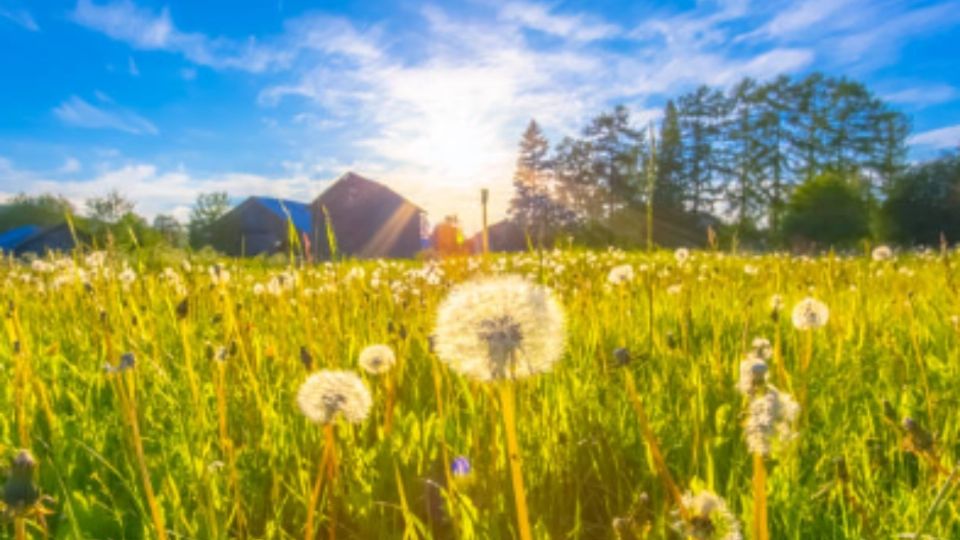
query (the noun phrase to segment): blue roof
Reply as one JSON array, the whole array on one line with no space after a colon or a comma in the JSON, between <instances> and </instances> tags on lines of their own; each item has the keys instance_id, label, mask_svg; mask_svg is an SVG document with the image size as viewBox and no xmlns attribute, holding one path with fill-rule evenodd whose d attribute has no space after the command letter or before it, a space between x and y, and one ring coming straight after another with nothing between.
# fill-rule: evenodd
<instances>
[{"instance_id":1,"label":"blue roof","mask_svg":"<svg viewBox=\"0 0 960 540\"><path fill-rule=\"evenodd\" d=\"M7 251L13 251L28 238L41 231L42 227L35 225L27 225L8 230L0 234L0 249Z\"/></svg>"},{"instance_id":2,"label":"blue roof","mask_svg":"<svg viewBox=\"0 0 960 540\"><path fill-rule=\"evenodd\" d=\"M304 203L268 197L254 197L252 198L276 215L285 222L288 220L288 214L298 232L310 234L312 231L312 214L309 205Z\"/></svg>"}]
</instances>

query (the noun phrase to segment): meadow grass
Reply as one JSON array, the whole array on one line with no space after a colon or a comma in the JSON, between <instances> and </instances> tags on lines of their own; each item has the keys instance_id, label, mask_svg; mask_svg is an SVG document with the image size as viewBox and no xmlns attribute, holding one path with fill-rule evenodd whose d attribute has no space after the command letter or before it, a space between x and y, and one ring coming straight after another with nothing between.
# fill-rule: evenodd
<instances>
[{"instance_id":1,"label":"meadow grass","mask_svg":"<svg viewBox=\"0 0 960 540\"><path fill-rule=\"evenodd\" d=\"M453 285L477 276L514 272L554 289L567 313L566 353L552 371L514 383L516 426L533 538L615 538L614 520L624 537L681 538L673 526L685 513L652 452L659 453L675 490L708 489L723 497L752 539L757 507L765 512L770 539L886 538L917 532L940 538L960 538L955 466L960 450L958 403L960 383L960 256L956 252L903 254L880 262L864 256L805 258L696 252L680 264L672 252L558 251L433 262L343 262L311 265L153 256L76 256L26 264L6 258L0 265L0 297L4 329L0 344L0 454L5 461L27 447L38 461L37 486L54 500L44 528L53 538L301 538L330 432L303 417L294 396L309 373L324 368L357 370L357 355L369 344L386 343L396 352L397 364L388 375L362 375L373 396L373 410L362 424L336 423L336 477L315 506L316 534L341 538L515 538L519 534L498 386L473 382L448 369L430 350L437 306ZM766 501L756 501L755 458L743 439L744 396L737 391L739 367L756 336L773 342L769 380L802 403L796 439L761 461ZM829 322L819 330L799 331L790 323L792 306L810 295L830 306ZM609 269L630 264L634 273L620 285L607 282ZM466 456L471 473L451 475L451 461ZM27 535L42 537L41 519L26 519ZM14 521L3 522L0 535L13 535ZM779 313L770 304L775 294L783 299ZM644 425L659 444L648 445Z\"/></svg>"}]
</instances>

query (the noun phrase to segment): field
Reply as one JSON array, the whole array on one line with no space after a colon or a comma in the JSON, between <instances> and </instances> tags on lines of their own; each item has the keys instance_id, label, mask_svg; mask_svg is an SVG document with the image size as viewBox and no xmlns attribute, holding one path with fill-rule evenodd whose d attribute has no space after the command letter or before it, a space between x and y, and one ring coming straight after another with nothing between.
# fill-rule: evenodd
<instances>
[{"instance_id":1,"label":"field","mask_svg":"<svg viewBox=\"0 0 960 540\"><path fill-rule=\"evenodd\" d=\"M54 538L303 538L309 520L319 538L515 538L519 528L507 445L513 413L533 538L737 538L737 532L699 519L691 497L678 504L678 493L712 492L724 499L744 538L764 537L757 525L765 508L770 539L892 538L903 533L960 538L955 464L960 457L960 303L959 252L900 253L891 257L748 255L562 251L438 262L351 262L298 266L275 262L92 255L27 264L5 259L0 267L4 330L0 339L0 452L5 462L27 448L36 460L35 483L44 497L8 514L0 534ZM467 379L439 358L431 346L439 306L455 284L493 274L520 274L551 289L566 313L566 329L554 338L566 348L552 370L509 383ZM739 390L742 360L760 354L754 338L769 339L766 380L800 405L765 457L750 449L745 436L752 401ZM310 373L325 368L355 370L369 389L373 404L366 418L353 425L341 417L327 427L311 422L298 408L297 391ZM386 374L372 375L358 368L359 353L372 344L386 344L396 353L396 365ZM792 318L793 307L809 296L825 303L830 315L821 328L797 329Z\"/></svg>"}]
</instances>

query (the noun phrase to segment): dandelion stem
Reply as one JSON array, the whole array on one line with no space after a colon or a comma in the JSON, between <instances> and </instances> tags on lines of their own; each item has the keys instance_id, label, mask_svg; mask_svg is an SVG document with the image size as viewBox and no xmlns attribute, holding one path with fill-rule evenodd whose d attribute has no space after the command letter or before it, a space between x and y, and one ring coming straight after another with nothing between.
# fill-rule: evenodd
<instances>
[{"instance_id":1,"label":"dandelion stem","mask_svg":"<svg viewBox=\"0 0 960 540\"><path fill-rule=\"evenodd\" d=\"M769 540L766 488L766 471L763 454L757 452L753 454L753 492L754 504L753 521L754 533L753 538L756 540Z\"/></svg>"},{"instance_id":2,"label":"dandelion stem","mask_svg":"<svg viewBox=\"0 0 960 540\"><path fill-rule=\"evenodd\" d=\"M333 480L331 471L335 466L335 443L334 428L333 424L328 423L324 427L325 440L323 453L317 471L317 477L310 496L305 528L305 540L313 540L314 536L314 522L315 512L325 479ZM331 537L334 534L331 529Z\"/></svg>"},{"instance_id":3,"label":"dandelion stem","mask_svg":"<svg viewBox=\"0 0 960 540\"><path fill-rule=\"evenodd\" d=\"M26 523L23 517L18 517L14 519L15 529L15 540L27 540L26 527Z\"/></svg>"},{"instance_id":4,"label":"dandelion stem","mask_svg":"<svg viewBox=\"0 0 960 540\"><path fill-rule=\"evenodd\" d=\"M626 372L626 383L627 391L640 422L641 431L649 449L666 490L676 505L684 521L689 521L690 517L688 511L683 503L683 499L679 489L673 480L660 449L655 434L649 424L645 410L637 392L631 372Z\"/></svg>"},{"instance_id":5,"label":"dandelion stem","mask_svg":"<svg viewBox=\"0 0 960 540\"><path fill-rule=\"evenodd\" d=\"M514 494L520 540L532 540L524 485L522 475L522 467L516 427L516 405L513 384L503 383L500 387L500 396L503 409L503 414L507 444L508 457Z\"/></svg>"},{"instance_id":6,"label":"dandelion stem","mask_svg":"<svg viewBox=\"0 0 960 540\"><path fill-rule=\"evenodd\" d=\"M159 540L166 540L167 536L162 511L156 499L150 478L149 470L146 462L135 403L133 384L128 382L133 375L127 373L120 375L117 381L119 395L121 402L121 406L125 413L131 429L131 438L138 466L151 515Z\"/></svg>"},{"instance_id":7,"label":"dandelion stem","mask_svg":"<svg viewBox=\"0 0 960 540\"><path fill-rule=\"evenodd\" d=\"M395 392L395 377L394 372L392 369L386 376L386 388L387 392L384 416L384 422L383 429L384 437L388 437L392 431L392 427L394 414Z\"/></svg>"}]
</instances>

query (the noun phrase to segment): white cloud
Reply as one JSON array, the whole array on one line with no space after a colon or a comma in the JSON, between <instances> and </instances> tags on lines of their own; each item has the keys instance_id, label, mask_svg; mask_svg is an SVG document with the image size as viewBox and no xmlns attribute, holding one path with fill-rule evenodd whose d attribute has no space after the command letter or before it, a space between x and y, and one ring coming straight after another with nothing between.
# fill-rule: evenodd
<instances>
[{"instance_id":1,"label":"white cloud","mask_svg":"<svg viewBox=\"0 0 960 540\"><path fill-rule=\"evenodd\" d=\"M275 177L238 173L229 173L206 176L195 176L183 170L162 171L151 164L135 163L107 169L93 176L65 181L47 177L41 173L15 168L9 160L0 158L0 194L24 192L30 194L49 193L60 194L72 202L79 211L84 211L84 200L116 190L136 203L135 211L149 219L161 213L175 213L182 218L200 192L224 191L238 200L250 195L269 195L297 200L310 201L320 193L324 184L305 175L294 175Z\"/></svg>"},{"instance_id":2,"label":"white cloud","mask_svg":"<svg viewBox=\"0 0 960 540\"><path fill-rule=\"evenodd\" d=\"M573 15L562 15L551 12L548 7L540 4L513 2L504 5L500 11L500 18L506 21L518 23L524 27L560 37L577 41L592 41L612 38L617 36L622 30L616 25L596 20L583 14Z\"/></svg>"},{"instance_id":3,"label":"white cloud","mask_svg":"<svg viewBox=\"0 0 960 540\"><path fill-rule=\"evenodd\" d=\"M255 72L263 71L272 65L286 63L289 59L286 53L261 46L252 38L244 43L222 38L212 39L200 33L182 32L175 27L168 8L164 8L158 13L138 7L128 0L103 4L98 4L91 0L79 0L71 16L76 23L100 32L116 40L125 42L138 49L145 50L161 50L179 53L195 64L219 68L232 68Z\"/></svg>"},{"instance_id":4,"label":"white cloud","mask_svg":"<svg viewBox=\"0 0 960 540\"><path fill-rule=\"evenodd\" d=\"M155 135L159 132L153 123L134 112L112 104L108 96L98 92L98 97L105 105L98 107L76 96L71 96L52 111L64 123L80 127L104 129L113 129L139 135L144 134Z\"/></svg>"},{"instance_id":5,"label":"white cloud","mask_svg":"<svg viewBox=\"0 0 960 540\"><path fill-rule=\"evenodd\" d=\"M937 149L960 148L960 124L927 131L915 134L908 139L908 143L912 145L921 146L933 149Z\"/></svg>"},{"instance_id":6,"label":"white cloud","mask_svg":"<svg viewBox=\"0 0 960 540\"><path fill-rule=\"evenodd\" d=\"M59 173L64 174L70 174L78 172L83 168L79 160L74 157L68 157L63 164L58 170Z\"/></svg>"},{"instance_id":7,"label":"white cloud","mask_svg":"<svg viewBox=\"0 0 960 540\"><path fill-rule=\"evenodd\" d=\"M39 31L40 29L30 12L23 9L16 9L0 7L0 17L9 20L27 30L35 32Z\"/></svg>"},{"instance_id":8,"label":"white cloud","mask_svg":"<svg viewBox=\"0 0 960 540\"><path fill-rule=\"evenodd\" d=\"M881 97L885 100L894 103L910 105L924 106L947 102L955 98L960 94L955 87L945 84L915 84L917 85L900 90L887 93Z\"/></svg>"}]
</instances>

